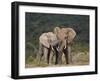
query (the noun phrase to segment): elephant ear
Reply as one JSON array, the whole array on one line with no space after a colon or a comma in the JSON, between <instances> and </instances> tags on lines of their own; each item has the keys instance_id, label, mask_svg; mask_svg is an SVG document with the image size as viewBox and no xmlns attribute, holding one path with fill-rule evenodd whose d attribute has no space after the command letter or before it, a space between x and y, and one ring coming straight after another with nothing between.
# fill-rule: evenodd
<instances>
[{"instance_id":1,"label":"elephant ear","mask_svg":"<svg viewBox=\"0 0 100 81\"><path fill-rule=\"evenodd\" d=\"M72 42L76 35L76 33L74 29L70 28L68 28L68 33L69 31L68 36L68 41L69 43Z\"/></svg>"},{"instance_id":2,"label":"elephant ear","mask_svg":"<svg viewBox=\"0 0 100 81\"><path fill-rule=\"evenodd\" d=\"M60 27L55 27L54 30L54 34L56 34L57 35L60 31Z\"/></svg>"},{"instance_id":3,"label":"elephant ear","mask_svg":"<svg viewBox=\"0 0 100 81\"><path fill-rule=\"evenodd\" d=\"M62 28L62 30L66 35L67 38L68 36L68 43L72 42L76 35L76 33L74 29L70 28Z\"/></svg>"},{"instance_id":4,"label":"elephant ear","mask_svg":"<svg viewBox=\"0 0 100 81\"><path fill-rule=\"evenodd\" d=\"M47 35L49 44L53 46L54 46L58 43L57 39L56 34L55 34L52 32L48 32Z\"/></svg>"},{"instance_id":5,"label":"elephant ear","mask_svg":"<svg viewBox=\"0 0 100 81\"><path fill-rule=\"evenodd\" d=\"M48 48L50 47L50 45L48 41L47 33L43 33L40 37L39 39L39 43L40 43L44 46Z\"/></svg>"}]
</instances>

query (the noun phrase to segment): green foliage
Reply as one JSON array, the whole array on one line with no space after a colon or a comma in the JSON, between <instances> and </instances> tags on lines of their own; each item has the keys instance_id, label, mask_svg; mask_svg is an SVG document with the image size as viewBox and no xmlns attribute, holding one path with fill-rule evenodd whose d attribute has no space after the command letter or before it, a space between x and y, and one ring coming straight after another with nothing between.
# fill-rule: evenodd
<instances>
[{"instance_id":1,"label":"green foliage","mask_svg":"<svg viewBox=\"0 0 100 81\"><path fill-rule=\"evenodd\" d=\"M26 59L26 63L32 63L34 60L32 56L30 56Z\"/></svg>"},{"instance_id":2,"label":"green foliage","mask_svg":"<svg viewBox=\"0 0 100 81\"><path fill-rule=\"evenodd\" d=\"M89 44L85 42L74 42L72 46L72 51L75 52L88 52L89 50Z\"/></svg>"},{"instance_id":3,"label":"green foliage","mask_svg":"<svg viewBox=\"0 0 100 81\"><path fill-rule=\"evenodd\" d=\"M28 67L32 68L30 67L38 67L36 66L41 67L45 67L49 65L43 61L42 60L39 64L39 59L32 57L34 56L29 56L26 60L26 64L25 62L26 66L25 64L26 69Z\"/></svg>"},{"instance_id":4,"label":"green foliage","mask_svg":"<svg viewBox=\"0 0 100 81\"><path fill-rule=\"evenodd\" d=\"M77 35L76 36L74 40L74 42L72 48L72 52L76 53L80 52L84 52L86 54L88 51L89 53L89 16L87 15L72 15L66 14L68 15L64 14L55 14L39 13L26 13L25 16L25 24L26 22L25 27L25 52L26 56L25 57L26 61L24 62L29 63L31 63L37 65L38 65L36 57L38 53L39 45L39 36L43 33L53 31L54 27L58 26L61 27L69 27L73 28L76 32ZM42 66L42 63L45 67L46 65L47 64L43 64L42 61L40 65Z\"/></svg>"}]
</instances>

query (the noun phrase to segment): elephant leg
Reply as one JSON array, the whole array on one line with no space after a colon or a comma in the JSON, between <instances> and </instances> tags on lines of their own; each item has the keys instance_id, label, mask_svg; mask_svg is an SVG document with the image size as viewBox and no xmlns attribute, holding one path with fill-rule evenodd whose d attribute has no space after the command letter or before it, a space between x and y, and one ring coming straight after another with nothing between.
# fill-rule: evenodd
<instances>
[{"instance_id":1,"label":"elephant leg","mask_svg":"<svg viewBox=\"0 0 100 81\"><path fill-rule=\"evenodd\" d=\"M49 58L49 64L50 64L54 63L55 57L55 53L54 49L50 48L50 53L48 52L50 54L48 58Z\"/></svg>"},{"instance_id":2,"label":"elephant leg","mask_svg":"<svg viewBox=\"0 0 100 81\"><path fill-rule=\"evenodd\" d=\"M44 62L47 63L47 59L48 49L44 47Z\"/></svg>"},{"instance_id":3,"label":"elephant leg","mask_svg":"<svg viewBox=\"0 0 100 81\"><path fill-rule=\"evenodd\" d=\"M62 62L62 52L59 52L57 49L57 47L54 47L56 57L55 55L56 59L55 57L55 64L61 64Z\"/></svg>"},{"instance_id":4,"label":"elephant leg","mask_svg":"<svg viewBox=\"0 0 100 81\"><path fill-rule=\"evenodd\" d=\"M63 50L65 57L66 64L70 63L68 61L68 49L66 48L64 49Z\"/></svg>"},{"instance_id":5,"label":"elephant leg","mask_svg":"<svg viewBox=\"0 0 100 81\"><path fill-rule=\"evenodd\" d=\"M41 55L40 53L39 60L39 65L41 61L43 56L43 52Z\"/></svg>"},{"instance_id":6,"label":"elephant leg","mask_svg":"<svg viewBox=\"0 0 100 81\"><path fill-rule=\"evenodd\" d=\"M68 46L68 62L71 63L72 63L72 57L71 52L71 48L72 47Z\"/></svg>"},{"instance_id":7,"label":"elephant leg","mask_svg":"<svg viewBox=\"0 0 100 81\"><path fill-rule=\"evenodd\" d=\"M62 52L58 53L58 60L59 64L62 64Z\"/></svg>"},{"instance_id":8,"label":"elephant leg","mask_svg":"<svg viewBox=\"0 0 100 81\"><path fill-rule=\"evenodd\" d=\"M54 62L55 56L54 51L51 50L50 57L50 63L52 64Z\"/></svg>"},{"instance_id":9,"label":"elephant leg","mask_svg":"<svg viewBox=\"0 0 100 81\"><path fill-rule=\"evenodd\" d=\"M39 59L39 65L41 61L43 56L43 48L42 44L39 48L39 54L37 55L37 59Z\"/></svg>"},{"instance_id":10,"label":"elephant leg","mask_svg":"<svg viewBox=\"0 0 100 81\"><path fill-rule=\"evenodd\" d=\"M68 64L72 63L72 59L71 52L71 48L72 47L68 46L63 50L65 56L66 64Z\"/></svg>"},{"instance_id":11,"label":"elephant leg","mask_svg":"<svg viewBox=\"0 0 100 81\"><path fill-rule=\"evenodd\" d=\"M48 65L49 64L50 58L51 54L50 56L51 51L51 47L49 48L48 49L47 60Z\"/></svg>"},{"instance_id":12,"label":"elephant leg","mask_svg":"<svg viewBox=\"0 0 100 81\"><path fill-rule=\"evenodd\" d=\"M56 53L55 64L58 64L58 52L56 50Z\"/></svg>"},{"instance_id":13,"label":"elephant leg","mask_svg":"<svg viewBox=\"0 0 100 81\"><path fill-rule=\"evenodd\" d=\"M53 48L55 52L55 64L58 64L58 52L55 45L54 47L53 45Z\"/></svg>"}]
</instances>

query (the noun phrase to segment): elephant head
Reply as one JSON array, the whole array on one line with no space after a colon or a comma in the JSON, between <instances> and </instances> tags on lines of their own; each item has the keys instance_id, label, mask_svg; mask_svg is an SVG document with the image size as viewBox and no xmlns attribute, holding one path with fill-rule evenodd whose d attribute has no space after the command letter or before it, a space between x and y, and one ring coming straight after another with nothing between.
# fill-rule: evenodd
<instances>
[{"instance_id":1,"label":"elephant head","mask_svg":"<svg viewBox=\"0 0 100 81\"><path fill-rule=\"evenodd\" d=\"M64 53L65 55L65 56L66 61L67 65L69 60L67 59L69 59L71 54L70 53L70 45L69 45L73 40L75 38L76 34L75 30L71 28L65 28L55 27L54 29L54 33L55 33L57 38L59 41L59 46L60 54L59 58L61 58L59 60L61 60L62 57L61 56L62 54L60 53Z\"/></svg>"},{"instance_id":2,"label":"elephant head","mask_svg":"<svg viewBox=\"0 0 100 81\"><path fill-rule=\"evenodd\" d=\"M58 42L58 41L56 35L56 34L52 33L54 32L49 32L47 33L43 33L39 38L39 49L40 59L42 55L43 57L44 55L44 58L45 62L49 63L49 59L51 50L52 50L53 48L56 53L57 55L58 53L57 48L58 44L57 46Z\"/></svg>"},{"instance_id":3,"label":"elephant head","mask_svg":"<svg viewBox=\"0 0 100 81\"><path fill-rule=\"evenodd\" d=\"M72 42L76 35L76 33L74 29L70 28L65 28L55 27L54 29L54 33L55 33L58 40L59 40L60 46L61 51L66 44L67 42L68 44Z\"/></svg>"},{"instance_id":4,"label":"elephant head","mask_svg":"<svg viewBox=\"0 0 100 81\"><path fill-rule=\"evenodd\" d=\"M47 32L49 33L44 33L40 36L39 41L41 44L47 48L49 48L51 44L53 46L57 44L57 39L56 35L52 32Z\"/></svg>"}]
</instances>

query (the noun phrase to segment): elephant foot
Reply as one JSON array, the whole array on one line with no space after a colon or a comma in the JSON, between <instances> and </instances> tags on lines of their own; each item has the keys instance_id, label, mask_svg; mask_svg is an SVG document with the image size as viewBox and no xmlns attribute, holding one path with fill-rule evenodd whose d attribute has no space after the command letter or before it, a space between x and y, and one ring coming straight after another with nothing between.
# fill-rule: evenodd
<instances>
[{"instance_id":1,"label":"elephant foot","mask_svg":"<svg viewBox=\"0 0 100 81\"><path fill-rule=\"evenodd\" d=\"M51 63L47 64L50 66L53 64Z\"/></svg>"},{"instance_id":2,"label":"elephant foot","mask_svg":"<svg viewBox=\"0 0 100 81\"><path fill-rule=\"evenodd\" d=\"M56 66L58 63L55 63Z\"/></svg>"}]
</instances>

